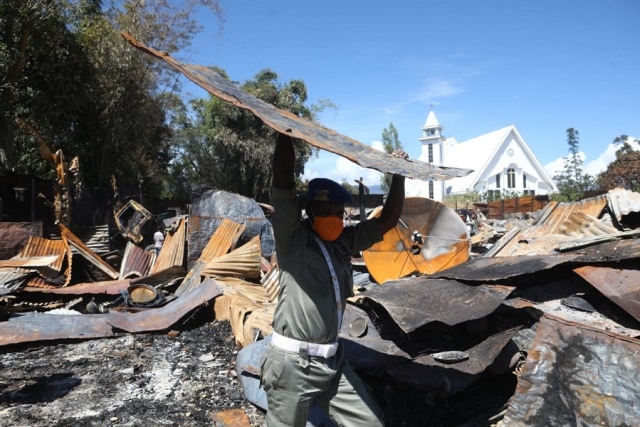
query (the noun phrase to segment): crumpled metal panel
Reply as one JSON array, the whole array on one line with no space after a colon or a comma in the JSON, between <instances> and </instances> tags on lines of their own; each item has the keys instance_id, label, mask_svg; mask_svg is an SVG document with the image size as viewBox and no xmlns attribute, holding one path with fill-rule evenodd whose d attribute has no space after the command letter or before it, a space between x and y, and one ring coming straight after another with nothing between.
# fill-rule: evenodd
<instances>
[{"instance_id":1,"label":"crumpled metal panel","mask_svg":"<svg viewBox=\"0 0 640 427\"><path fill-rule=\"evenodd\" d=\"M119 279L125 279L135 277L140 277L144 276L148 273L155 258L155 254L137 246L132 242L128 240L124 253L119 272Z\"/></svg>"},{"instance_id":2,"label":"crumpled metal panel","mask_svg":"<svg viewBox=\"0 0 640 427\"><path fill-rule=\"evenodd\" d=\"M473 258L467 262L435 274L429 276L432 278L446 278L455 280L474 281L484 282L487 281L495 281L537 272L550 269L557 266L573 261L579 257L579 254L565 254L563 255L537 256L519 256L488 258Z\"/></svg>"},{"instance_id":3,"label":"crumpled metal panel","mask_svg":"<svg viewBox=\"0 0 640 427\"><path fill-rule=\"evenodd\" d=\"M621 188L617 188L609 191L607 194L608 205L613 215L619 223L622 221L622 217L634 212L640 212L640 193L627 190Z\"/></svg>"},{"instance_id":4,"label":"crumpled metal panel","mask_svg":"<svg viewBox=\"0 0 640 427\"><path fill-rule=\"evenodd\" d=\"M469 320L482 318L492 313L500 305L513 289L506 287L471 286L452 280L414 277L395 281L388 281L384 285L369 289L366 293L362 294L363 302L370 300L384 307L394 321L405 333L409 333L426 324L436 321L452 326Z\"/></svg>"},{"instance_id":5,"label":"crumpled metal panel","mask_svg":"<svg viewBox=\"0 0 640 427\"><path fill-rule=\"evenodd\" d=\"M545 315L538 325L533 347L529 351L514 395L511 400L502 423L506 426L624 426L638 425L640 418L640 405L637 400L640 395L640 366L639 362L640 340L597 329L593 329L581 324L565 321Z\"/></svg>"},{"instance_id":6,"label":"crumpled metal panel","mask_svg":"<svg viewBox=\"0 0 640 427\"><path fill-rule=\"evenodd\" d=\"M387 371L391 378L397 381L430 391L441 396L450 396L463 390L479 379L505 350L508 354L503 358L507 360L504 368L508 368L509 362L518 352L518 347L514 344L506 348L518 329L511 329L500 332L489 337L477 345L465 350L469 358L458 363L448 364L437 361L429 354L423 355L408 363L398 366L390 367Z\"/></svg>"},{"instance_id":7,"label":"crumpled metal panel","mask_svg":"<svg viewBox=\"0 0 640 427\"><path fill-rule=\"evenodd\" d=\"M500 239L494 248L483 255L483 257L503 257L521 255L551 255L557 253L556 249L563 243L597 235L602 235L619 231L600 222L599 218L607 204L606 194L595 197L581 200L577 202L567 203L550 202L545 207L535 223L516 232L507 240Z\"/></svg>"},{"instance_id":8,"label":"crumpled metal panel","mask_svg":"<svg viewBox=\"0 0 640 427\"><path fill-rule=\"evenodd\" d=\"M289 133L292 137L304 140L314 146L342 156L361 166L387 173L395 173L421 180L444 180L468 175L473 170L438 166L420 161L401 159L350 138L318 124L297 116L287 111L278 109L272 105L267 103L240 89L210 68L205 66L184 64L173 58L167 53L146 46L126 33L121 34L131 44L142 51L163 60L183 74L192 81L213 95L238 107L248 110L263 121L268 126L282 133Z\"/></svg>"},{"instance_id":9,"label":"crumpled metal panel","mask_svg":"<svg viewBox=\"0 0 640 427\"><path fill-rule=\"evenodd\" d=\"M640 322L640 270L634 269L616 268L605 266L585 266L574 269L575 272L582 277L604 295L631 315Z\"/></svg>"},{"instance_id":10,"label":"crumpled metal panel","mask_svg":"<svg viewBox=\"0 0 640 427\"><path fill-rule=\"evenodd\" d=\"M76 236L72 231L62 224L57 224L60 229L63 239L67 241L69 245L75 248L77 252L81 254L85 259L91 263L110 278L113 279L118 279L118 272L108 263L85 245L85 243Z\"/></svg>"},{"instance_id":11,"label":"crumpled metal panel","mask_svg":"<svg viewBox=\"0 0 640 427\"><path fill-rule=\"evenodd\" d=\"M181 218L175 230L167 233L159 254L151 268L151 274L175 267L183 267L186 251L186 218Z\"/></svg>"}]
</instances>

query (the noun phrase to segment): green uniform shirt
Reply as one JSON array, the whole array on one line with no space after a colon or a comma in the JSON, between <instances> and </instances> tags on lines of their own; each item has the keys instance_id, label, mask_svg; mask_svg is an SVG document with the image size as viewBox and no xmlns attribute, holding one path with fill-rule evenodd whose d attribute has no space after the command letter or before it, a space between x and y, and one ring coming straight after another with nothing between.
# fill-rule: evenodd
<instances>
[{"instance_id":1,"label":"green uniform shirt","mask_svg":"<svg viewBox=\"0 0 640 427\"><path fill-rule=\"evenodd\" d=\"M272 203L275 210L273 217L273 225L277 259L280 270L280 294L274 316L273 325L275 332L297 340L323 344L335 342L338 334L337 310L332 281L329 268L320 248L314 238L315 234L307 221L300 220L300 210L294 189L288 190L273 187L272 192ZM340 284L342 304L344 308L346 298L353 295L353 282L351 256L369 247L382 239L375 218L345 228L341 236L335 242L324 242L329 253Z\"/></svg>"}]
</instances>

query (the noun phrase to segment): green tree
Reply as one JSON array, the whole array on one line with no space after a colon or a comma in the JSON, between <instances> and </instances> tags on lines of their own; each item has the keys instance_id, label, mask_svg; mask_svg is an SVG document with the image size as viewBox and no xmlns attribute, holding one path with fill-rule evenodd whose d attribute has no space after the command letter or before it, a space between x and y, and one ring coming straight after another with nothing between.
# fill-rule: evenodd
<instances>
[{"instance_id":1,"label":"green tree","mask_svg":"<svg viewBox=\"0 0 640 427\"><path fill-rule=\"evenodd\" d=\"M560 200L570 201L570 202L578 200L584 197L585 192L595 189L595 179L591 176L583 172L583 160L579 148L579 132L573 128L569 128L566 132L569 148L569 152L568 156L564 158L564 169L556 174L554 178L557 182L559 194L556 198Z\"/></svg>"},{"instance_id":2,"label":"green tree","mask_svg":"<svg viewBox=\"0 0 640 427\"><path fill-rule=\"evenodd\" d=\"M39 156L33 137L15 126L15 118L20 117L33 125L50 145L52 151L61 150L67 159L78 156L85 187L90 189L96 203L105 199L104 192L108 189L111 176L115 177L123 195L144 196L160 194L168 170L171 129L167 124L168 117L178 114L170 110L181 110L177 73L158 61L128 45L119 32L125 31L147 44L171 52L185 49L199 30L193 14L198 6L210 7L219 16L218 0L157 1L123 0L104 7L101 0L2 0L0 4L0 161L2 168L47 178L53 173Z\"/></svg>"},{"instance_id":3,"label":"green tree","mask_svg":"<svg viewBox=\"0 0 640 427\"><path fill-rule=\"evenodd\" d=\"M194 112L192 121L185 113L177 117L173 147L174 162L171 169L183 171L185 180L193 184L204 184L214 188L233 192L262 201L269 201L271 177L271 160L277 137L276 132L265 125L251 113L214 97L204 100L194 100L191 104ZM266 69L259 72L254 78L243 83L240 87L260 99L271 104L280 109L290 111L298 116L312 120L316 112L332 104L326 100L319 106L307 106L307 92L305 84L300 80L293 80L286 83L279 82L277 74L273 70ZM302 141L296 141L297 153L295 171L297 178L303 173L305 164L316 149ZM227 79L227 75L223 70L213 69Z\"/></svg>"},{"instance_id":4,"label":"green tree","mask_svg":"<svg viewBox=\"0 0 640 427\"><path fill-rule=\"evenodd\" d=\"M622 188L633 191L640 191L640 151L634 150L627 135L623 135L614 139L614 143L621 146L616 152L616 159L610 163L605 171L598 175L597 180L601 189L607 191L616 188ZM635 139L635 143L640 145L640 140Z\"/></svg>"},{"instance_id":5,"label":"green tree","mask_svg":"<svg viewBox=\"0 0 640 427\"><path fill-rule=\"evenodd\" d=\"M382 142L385 152L391 153L397 149L403 149L402 144L399 140L398 136L398 132L392 122L388 128L383 129L382 134ZM388 192L390 187L392 176L391 174L385 173L381 178L380 184L384 193Z\"/></svg>"}]
</instances>

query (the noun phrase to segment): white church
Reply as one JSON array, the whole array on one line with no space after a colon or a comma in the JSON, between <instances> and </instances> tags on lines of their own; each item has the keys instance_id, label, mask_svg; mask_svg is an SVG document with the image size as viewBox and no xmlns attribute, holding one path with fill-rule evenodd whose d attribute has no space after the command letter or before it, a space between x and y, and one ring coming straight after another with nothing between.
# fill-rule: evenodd
<instances>
[{"instance_id":1,"label":"white church","mask_svg":"<svg viewBox=\"0 0 640 427\"><path fill-rule=\"evenodd\" d=\"M421 153L418 160L441 166L470 169L474 171L469 175L445 181L430 181L406 180L406 196L426 197L441 202L445 196L475 192L483 195L489 200L499 199L501 194L510 197L517 195L547 195L558 190L548 175L514 125L508 126L459 143L454 137L444 137L442 133L443 127L439 122L432 108L422 129L422 137L418 139L422 143Z\"/></svg>"}]
</instances>

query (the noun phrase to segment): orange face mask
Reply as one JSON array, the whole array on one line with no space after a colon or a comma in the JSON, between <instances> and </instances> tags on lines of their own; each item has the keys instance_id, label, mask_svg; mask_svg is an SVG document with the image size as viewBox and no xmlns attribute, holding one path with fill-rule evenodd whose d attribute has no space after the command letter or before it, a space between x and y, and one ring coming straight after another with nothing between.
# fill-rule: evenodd
<instances>
[{"instance_id":1,"label":"orange face mask","mask_svg":"<svg viewBox=\"0 0 640 427\"><path fill-rule=\"evenodd\" d=\"M342 219L334 215L328 216L314 217L312 226L314 230L319 236L323 241L333 241L337 239L343 231L344 225Z\"/></svg>"}]
</instances>

